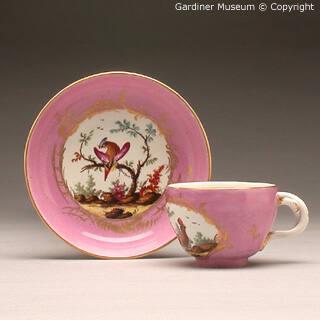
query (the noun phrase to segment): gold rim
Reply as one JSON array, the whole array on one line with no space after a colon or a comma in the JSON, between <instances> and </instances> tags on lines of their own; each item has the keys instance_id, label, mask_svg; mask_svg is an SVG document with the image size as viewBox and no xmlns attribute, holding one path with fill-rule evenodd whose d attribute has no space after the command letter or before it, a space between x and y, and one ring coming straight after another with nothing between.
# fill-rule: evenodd
<instances>
[{"instance_id":1,"label":"gold rim","mask_svg":"<svg viewBox=\"0 0 320 320\"><path fill-rule=\"evenodd\" d=\"M76 84L91 78L98 77L104 75L120 74L127 75L131 75L148 79L162 86L176 95L185 105L189 110L197 122L200 128L205 139L207 149L209 165L209 171L208 180L212 179L211 178L212 172L212 159L211 150L207 135L201 122L199 118L193 109L187 101L178 93L167 85L153 78L140 74L131 72L121 71L112 71L108 72L104 72L84 77L70 84L61 90L50 99L44 106L38 114L32 125L27 137L24 152L24 173L25 181L29 197L37 215L38 215L43 223L61 239L72 247L78 250L82 253L90 256L102 259L132 259L146 256L158 251L168 245L176 239L175 237L166 243L161 246L157 248L139 255L119 257L115 257L98 255L80 248L71 243L67 240L63 238L60 234L56 232L44 218L37 206L35 202L31 193L29 182L27 176L27 156L30 138L31 138L34 128L41 116L44 111L45 111L52 101L62 94L68 89Z\"/></svg>"},{"instance_id":2,"label":"gold rim","mask_svg":"<svg viewBox=\"0 0 320 320\"><path fill-rule=\"evenodd\" d=\"M206 181L200 182L201 181L197 182L175 183L167 185L168 188L176 189L193 190L230 190L243 190L254 189L269 188L276 187L276 185L271 183L259 182L255 182L233 181Z\"/></svg>"}]
</instances>

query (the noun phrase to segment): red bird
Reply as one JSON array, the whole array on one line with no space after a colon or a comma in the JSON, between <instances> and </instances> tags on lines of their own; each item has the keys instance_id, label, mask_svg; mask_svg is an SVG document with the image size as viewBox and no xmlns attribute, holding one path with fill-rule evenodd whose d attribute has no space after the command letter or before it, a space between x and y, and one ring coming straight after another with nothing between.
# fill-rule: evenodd
<instances>
[{"instance_id":1,"label":"red bird","mask_svg":"<svg viewBox=\"0 0 320 320\"><path fill-rule=\"evenodd\" d=\"M105 170L104 175L104 180L106 180L110 172L114 167L115 163L126 155L130 148L130 144L131 143L127 142L123 145L121 149L120 148L116 143L109 141L108 141L107 137L106 137L101 140L101 141L98 146L98 148L94 147L94 152L99 159L104 165ZM104 153L98 149L102 149L105 148L105 149Z\"/></svg>"}]
</instances>

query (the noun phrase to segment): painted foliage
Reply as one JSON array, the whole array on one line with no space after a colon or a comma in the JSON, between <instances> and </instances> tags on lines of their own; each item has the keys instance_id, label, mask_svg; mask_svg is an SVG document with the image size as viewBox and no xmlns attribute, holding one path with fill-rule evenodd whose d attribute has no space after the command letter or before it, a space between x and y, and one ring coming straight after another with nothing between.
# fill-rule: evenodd
<instances>
[{"instance_id":1,"label":"painted foliage","mask_svg":"<svg viewBox=\"0 0 320 320\"><path fill-rule=\"evenodd\" d=\"M125 219L145 211L160 197L168 183L170 175L170 154L165 137L160 131L156 124L149 119L140 115L134 114L128 110L113 110L103 112L83 121L65 143L62 163L64 180L73 197L85 210L108 219Z\"/></svg>"}]
</instances>

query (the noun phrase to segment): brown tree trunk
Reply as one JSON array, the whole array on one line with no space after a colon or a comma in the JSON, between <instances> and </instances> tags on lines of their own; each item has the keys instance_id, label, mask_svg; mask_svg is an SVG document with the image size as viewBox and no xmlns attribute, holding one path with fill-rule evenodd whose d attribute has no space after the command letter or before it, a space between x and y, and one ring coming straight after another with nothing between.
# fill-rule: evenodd
<instances>
[{"instance_id":1,"label":"brown tree trunk","mask_svg":"<svg viewBox=\"0 0 320 320\"><path fill-rule=\"evenodd\" d=\"M132 180L131 185L127 194L129 196L131 196L136 192L138 179L139 175L137 174L135 174L134 170L129 167L125 165L121 164L118 163L117 166L118 169L123 169L129 172L130 176Z\"/></svg>"},{"instance_id":2,"label":"brown tree trunk","mask_svg":"<svg viewBox=\"0 0 320 320\"><path fill-rule=\"evenodd\" d=\"M121 169L126 170L129 174L132 180L131 185L128 191L127 196L132 196L136 191L138 183L138 180L141 172L142 166L143 168L151 156L150 153L150 148L148 144L148 136L144 137L141 133L133 129L131 129L131 130L136 132L143 140L145 145L146 151L146 156L143 162L138 161L137 169L136 172L130 167L126 165L117 163L117 169ZM105 167L103 163L99 163L96 161L85 156L82 151L83 143L81 143L79 152L82 158L86 161L91 162L91 164L83 167L81 170L81 172L95 168L99 167L101 168Z\"/></svg>"},{"instance_id":3,"label":"brown tree trunk","mask_svg":"<svg viewBox=\"0 0 320 320\"><path fill-rule=\"evenodd\" d=\"M139 178L136 177L132 178L132 182L129 190L127 194L128 196L132 196L136 191L137 187L137 183L138 179Z\"/></svg>"}]
</instances>

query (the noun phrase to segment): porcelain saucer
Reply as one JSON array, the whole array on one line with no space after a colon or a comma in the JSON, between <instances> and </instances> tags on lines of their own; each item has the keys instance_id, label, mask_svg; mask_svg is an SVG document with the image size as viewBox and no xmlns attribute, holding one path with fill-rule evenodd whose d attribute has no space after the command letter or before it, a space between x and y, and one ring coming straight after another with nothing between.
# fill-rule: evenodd
<instances>
[{"instance_id":1,"label":"porcelain saucer","mask_svg":"<svg viewBox=\"0 0 320 320\"><path fill-rule=\"evenodd\" d=\"M209 180L211 173L211 156L209 144L200 121L188 103L176 92L161 82L143 75L126 72L107 72L86 77L68 86L52 98L44 107L33 124L26 144L25 155L25 175L29 194L36 210L47 226L69 244L85 253L102 258L123 258L143 256L163 247L176 237L165 212L165 200L162 194L169 183L184 181L198 181Z\"/></svg>"}]
</instances>

